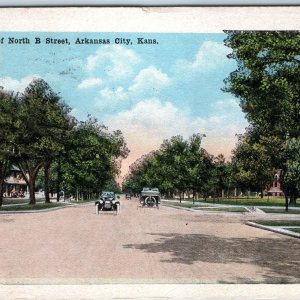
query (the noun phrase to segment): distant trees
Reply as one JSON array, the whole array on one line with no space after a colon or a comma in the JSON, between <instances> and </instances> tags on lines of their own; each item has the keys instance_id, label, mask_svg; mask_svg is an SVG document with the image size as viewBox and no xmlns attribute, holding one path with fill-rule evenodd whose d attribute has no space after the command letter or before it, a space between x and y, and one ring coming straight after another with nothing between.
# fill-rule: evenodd
<instances>
[{"instance_id":1,"label":"distant trees","mask_svg":"<svg viewBox=\"0 0 300 300\"><path fill-rule=\"evenodd\" d=\"M120 170L120 160L128 155L129 150L120 131L110 132L103 126L98 124L97 120L89 118L86 122L79 122L70 115L70 107L63 103L60 98L43 79L33 80L21 95L7 92L0 90L0 188L0 206L2 205L3 185L9 164L14 164L20 169L22 176L28 185L30 197L30 204L35 204L36 179L38 175L43 178L43 185L45 193L45 201L50 202L49 192L55 185L57 194L63 188L73 192L75 189L79 193L88 193L92 191L99 190L108 182L113 180ZM43 169L43 176L39 175Z\"/></svg>"},{"instance_id":2,"label":"distant trees","mask_svg":"<svg viewBox=\"0 0 300 300\"><path fill-rule=\"evenodd\" d=\"M179 195L181 201L185 194L192 194L193 200L200 194L204 197L221 195L223 188L228 187L228 178L226 173L228 168L228 164L222 156L215 158L207 153L207 151L201 148L202 134L195 134L185 141L182 136L175 136L168 140L165 140L158 151L152 152L144 156L138 160L130 167L130 171L123 184L123 190L135 193L139 193L143 187L158 187L165 196L172 197L176 194Z\"/></svg>"}]
</instances>

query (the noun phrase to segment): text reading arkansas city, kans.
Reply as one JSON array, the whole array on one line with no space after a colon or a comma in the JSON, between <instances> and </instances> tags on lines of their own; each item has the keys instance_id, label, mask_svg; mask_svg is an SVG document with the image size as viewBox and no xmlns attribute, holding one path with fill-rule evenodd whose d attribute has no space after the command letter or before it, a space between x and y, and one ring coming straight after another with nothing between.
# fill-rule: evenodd
<instances>
[{"instance_id":1,"label":"text reading arkansas city, kans.","mask_svg":"<svg viewBox=\"0 0 300 300\"><path fill-rule=\"evenodd\" d=\"M10 37L0 37L0 44L37 44L60 45L67 45L76 44L80 45L83 44L85 45L92 44L90 45L99 44L105 45L112 44L131 45L136 44L145 45L149 44L153 45L158 44L158 39L140 37L135 39L119 37L113 38L114 39L108 38L87 38L85 37L81 38L77 37L73 39L69 38L56 38L48 37L44 38L38 37L32 38L24 37L20 38Z\"/></svg>"}]
</instances>

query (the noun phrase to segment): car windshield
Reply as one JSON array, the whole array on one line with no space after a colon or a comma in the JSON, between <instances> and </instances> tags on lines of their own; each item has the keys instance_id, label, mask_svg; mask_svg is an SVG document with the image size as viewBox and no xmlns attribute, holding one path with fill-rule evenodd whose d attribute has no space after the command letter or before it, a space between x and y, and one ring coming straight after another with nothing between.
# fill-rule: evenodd
<instances>
[{"instance_id":1,"label":"car windshield","mask_svg":"<svg viewBox=\"0 0 300 300\"><path fill-rule=\"evenodd\" d=\"M151 188L146 188L144 187L142 191L149 191L150 189Z\"/></svg>"},{"instance_id":2,"label":"car windshield","mask_svg":"<svg viewBox=\"0 0 300 300\"><path fill-rule=\"evenodd\" d=\"M104 198L114 198L114 193L112 192L102 192L101 197Z\"/></svg>"}]
</instances>

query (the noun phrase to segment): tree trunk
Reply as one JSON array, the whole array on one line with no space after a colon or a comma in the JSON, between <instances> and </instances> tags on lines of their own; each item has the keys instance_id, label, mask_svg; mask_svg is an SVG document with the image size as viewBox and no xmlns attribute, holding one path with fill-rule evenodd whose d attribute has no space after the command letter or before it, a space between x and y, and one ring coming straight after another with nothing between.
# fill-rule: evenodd
<instances>
[{"instance_id":1,"label":"tree trunk","mask_svg":"<svg viewBox=\"0 0 300 300\"><path fill-rule=\"evenodd\" d=\"M4 185L4 180L1 179L0 186L0 206L1 208L3 203L3 199Z\"/></svg>"},{"instance_id":2,"label":"tree trunk","mask_svg":"<svg viewBox=\"0 0 300 300\"><path fill-rule=\"evenodd\" d=\"M29 189L30 199L29 203L30 205L34 205L36 204L35 191L35 185L36 177L42 165L43 164L38 164L34 166L32 166L27 160L23 166L22 162L17 165L19 168L21 172L23 177L27 184ZM28 178L27 176L28 173Z\"/></svg>"},{"instance_id":3,"label":"tree trunk","mask_svg":"<svg viewBox=\"0 0 300 300\"><path fill-rule=\"evenodd\" d=\"M6 173L7 173L8 161L2 161L1 165L1 169L0 186L0 207L2 207L3 201L4 184Z\"/></svg>"},{"instance_id":4,"label":"tree trunk","mask_svg":"<svg viewBox=\"0 0 300 300\"><path fill-rule=\"evenodd\" d=\"M29 186L28 184L29 189L30 199L29 203L30 205L34 205L36 204L35 191L35 182L31 177L29 180Z\"/></svg>"},{"instance_id":5,"label":"tree trunk","mask_svg":"<svg viewBox=\"0 0 300 300\"><path fill-rule=\"evenodd\" d=\"M261 193L260 198L263 198L264 196L263 189L261 189Z\"/></svg>"},{"instance_id":6,"label":"tree trunk","mask_svg":"<svg viewBox=\"0 0 300 300\"><path fill-rule=\"evenodd\" d=\"M289 201L288 197L289 196L285 194L285 211L288 212Z\"/></svg>"},{"instance_id":7,"label":"tree trunk","mask_svg":"<svg viewBox=\"0 0 300 300\"><path fill-rule=\"evenodd\" d=\"M62 174L61 165L60 161L58 161L57 173L56 190L56 195L57 193L56 199L58 203L60 199L61 182L62 178Z\"/></svg>"},{"instance_id":8,"label":"tree trunk","mask_svg":"<svg viewBox=\"0 0 300 300\"><path fill-rule=\"evenodd\" d=\"M289 205L292 206L296 206L296 201L297 197L296 197L295 193L292 193L290 196L290 200Z\"/></svg>"},{"instance_id":9,"label":"tree trunk","mask_svg":"<svg viewBox=\"0 0 300 300\"><path fill-rule=\"evenodd\" d=\"M49 186L50 176L50 166L51 166L50 162L46 162L44 166L44 189L45 199L45 203L50 203L50 194L49 196L50 190Z\"/></svg>"}]
</instances>

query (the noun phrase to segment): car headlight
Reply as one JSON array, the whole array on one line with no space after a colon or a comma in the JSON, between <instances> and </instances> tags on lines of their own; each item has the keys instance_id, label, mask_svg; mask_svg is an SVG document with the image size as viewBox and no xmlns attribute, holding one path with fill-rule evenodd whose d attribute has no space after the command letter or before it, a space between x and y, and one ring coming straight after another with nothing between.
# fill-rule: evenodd
<instances>
[{"instance_id":1,"label":"car headlight","mask_svg":"<svg viewBox=\"0 0 300 300\"><path fill-rule=\"evenodd\" d=\"M103 201L103 200L99 200L99 201L102 205Z\"/></svg>"},{"instance_id":2,"label":"car headlight","mask_svg":"<svg viewBox=\"0 0 300 300\"><path fill-rule=\"evenodd\" d=\"M115 200L112 200L112 204L115 204Z\"/></svg>"}]
</instances>

